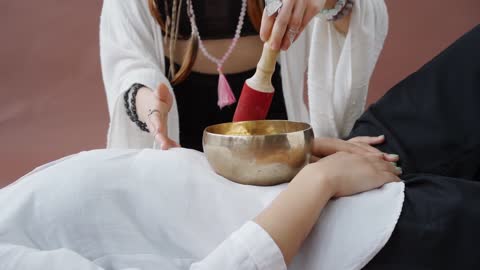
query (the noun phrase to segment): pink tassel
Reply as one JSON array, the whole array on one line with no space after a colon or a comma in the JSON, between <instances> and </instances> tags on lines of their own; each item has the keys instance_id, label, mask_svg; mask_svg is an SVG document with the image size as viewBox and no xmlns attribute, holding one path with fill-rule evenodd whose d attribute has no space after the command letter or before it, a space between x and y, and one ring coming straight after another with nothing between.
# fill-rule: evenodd
<instances>
[{"instance_id":1,"label":"pink tassel","mask_svg":"<svg viewBox=\"0 0 480 270\"><path fill-rule=\"evenodd\" d=\"M219 71L218 92L218 100L217 104L220 108L221 109L226 106L233 105L236 101L236 99L228 82L223 72Z\"/></svg>"}]
</instances>

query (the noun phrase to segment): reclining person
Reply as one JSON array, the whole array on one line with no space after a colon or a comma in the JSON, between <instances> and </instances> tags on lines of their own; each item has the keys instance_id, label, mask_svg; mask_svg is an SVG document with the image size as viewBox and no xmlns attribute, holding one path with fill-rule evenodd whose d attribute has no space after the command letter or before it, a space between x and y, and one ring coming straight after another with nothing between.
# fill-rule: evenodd
<instances>
[{"instance_id":1,"label":"reclining person","mask_svg":"<svg viewBox=\"0 0 480 270\"><path fill-rule=\"evenodd\" d=\"M402 171L386 160L383 153L368 150L356 152L351 143L334 139L316 139L313 154L324 158L305 167L290 184L271 187L242 186L225 180L211 171L201 153L190 150L178 149L164 152L152 150L105 150L82 153L48 165L0 191L0 202L7 207L0 214L0 269L8 269L189 269L287 269L331 269L479 269L480 261L473 247L479 240L480 212L476 206L480 204L480 128L476 124L480 116L480 51L480 27L477 26L436 58L393 88L356 122L350 137L385 135L385 143L379 146L384 153L400 153L399 166L403 167L402 182L397 178ZM325 207L330 199L362 193L366 193L335 200ZM324 149L328 140L338 149ZM338 151L343 149L354 149L353 153Z\"/></svg>"}]
</instances>

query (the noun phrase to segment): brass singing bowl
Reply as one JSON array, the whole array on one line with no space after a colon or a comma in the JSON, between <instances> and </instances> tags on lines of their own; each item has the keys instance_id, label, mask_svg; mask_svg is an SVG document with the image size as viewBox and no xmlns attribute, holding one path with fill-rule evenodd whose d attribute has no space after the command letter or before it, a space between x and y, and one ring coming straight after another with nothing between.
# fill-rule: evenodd
<instances>
[{"instance_id":1,"label":"brass singing bowl","mask_svg":"<svg viewBox=\"0 0 480 270\"><path fill-rule=\"evenodd\" d=\"M313 132L311 126L305 123L282 120L262 120L219 124L207 127L203 134L203 149L209 163L216 173L232 181L243 184L266 186L289 182L310 160L313 141Z\"/></svg>"}]
</instances>

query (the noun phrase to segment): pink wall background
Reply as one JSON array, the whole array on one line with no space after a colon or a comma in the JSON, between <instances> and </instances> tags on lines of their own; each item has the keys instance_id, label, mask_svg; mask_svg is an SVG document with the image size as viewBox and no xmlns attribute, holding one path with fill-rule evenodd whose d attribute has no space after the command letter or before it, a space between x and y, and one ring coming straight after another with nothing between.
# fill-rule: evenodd
<instances>
[{"instance_id":1,"label":"pink wall background","mask_svg":"<svg viewBox=\"0 0 480 270\"><path fill-rule=\"evenodd\" d=\"M66 1L44 0L40 1L0 1L0 8L0 85L0 187L15 180L37 166L60 157L80 151L105 147L108 116L99 64L98 29L101 1ZM386 0L390 14L390 32L371 84L369 102L376 100L388 89L404 77L418 68L468 30L480 22L480 0L437 1Z\"/></svg>"}]
</instances>

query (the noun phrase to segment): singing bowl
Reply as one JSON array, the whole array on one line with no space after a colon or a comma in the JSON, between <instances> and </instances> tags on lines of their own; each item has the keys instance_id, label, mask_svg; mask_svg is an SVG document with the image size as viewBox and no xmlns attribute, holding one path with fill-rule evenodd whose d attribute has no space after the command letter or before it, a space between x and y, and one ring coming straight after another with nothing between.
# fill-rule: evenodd
<instances>
[{"instance_id":1,"label":"singing bowl","mask_svg":"<svg viewBox=\"0 0 480 270\"><path fill-rule=\"evenodd\" d=\"M227 123L210 126L205 129L203 135L203 147L207 160L216 173L232 181L243 184L266 186L289 182L310 160L313 141L313 132L311 126L305 123L282 120L262 120L260 121L251 121Z\"/></svg>"}]
</instances>

